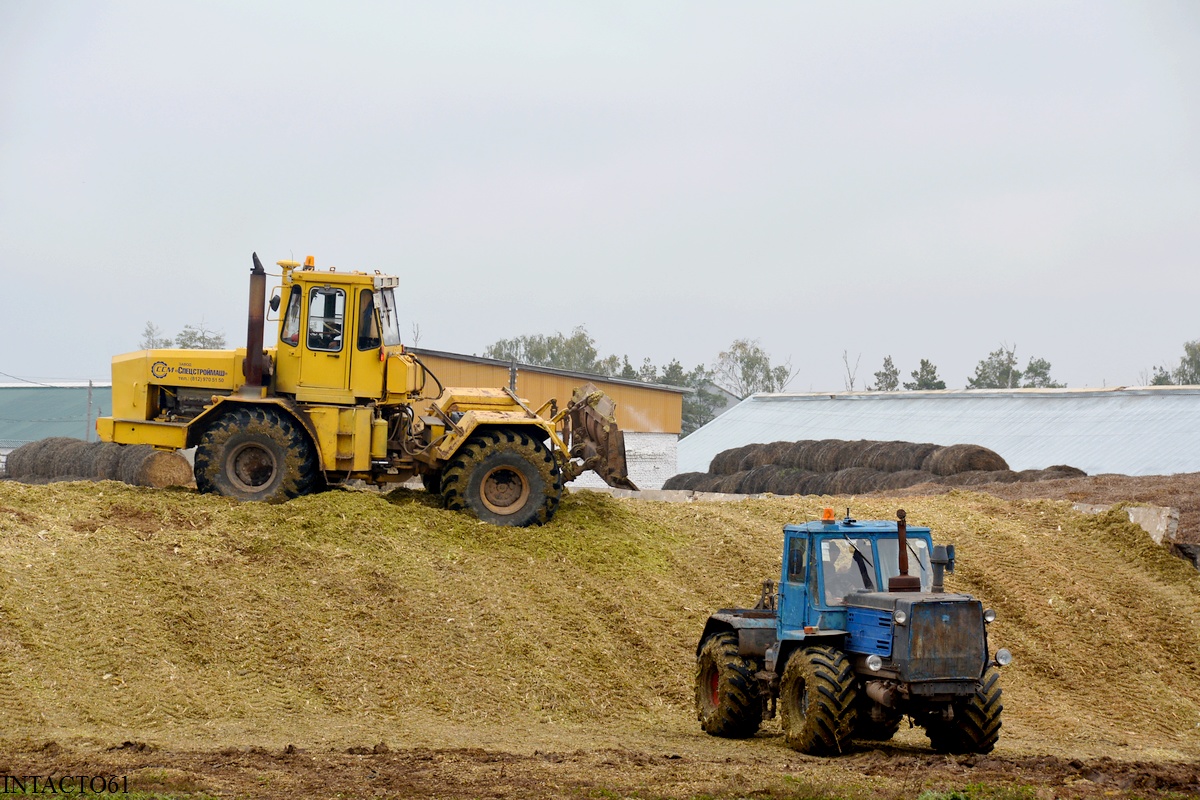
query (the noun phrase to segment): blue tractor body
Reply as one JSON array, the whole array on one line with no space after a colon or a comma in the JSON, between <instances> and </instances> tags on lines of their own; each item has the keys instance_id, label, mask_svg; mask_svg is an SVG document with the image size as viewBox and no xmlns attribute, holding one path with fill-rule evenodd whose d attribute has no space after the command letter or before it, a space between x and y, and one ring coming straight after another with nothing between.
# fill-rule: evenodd
<instances>
[{"instance_id":1,"label":"blue tractor body","mask_svg":"<svg viewBox=\"0 0 1200 800\"><path fill-rule=\"evenodd\" d=\"M807 752L837 752L848 748L851 738L890 739L904 714L924 726L937 750L987 752L994 746L1000 725L1000 694L995 667L1011 659L1006 650L989 655L987 624L995 617L973 596L943 591L943 572L953 570L953 548L935 547L928 527L907 528L901 511L899 521L834 520L828 511L823 521L784 526L782 570L777 587L768 582L755 609L721 609L709 618L698 648L697 711L705 730L716 735L746 735L780 703L788 744ZM837 696L823 705L821 697Z\"/></svg>"}]
</instances>

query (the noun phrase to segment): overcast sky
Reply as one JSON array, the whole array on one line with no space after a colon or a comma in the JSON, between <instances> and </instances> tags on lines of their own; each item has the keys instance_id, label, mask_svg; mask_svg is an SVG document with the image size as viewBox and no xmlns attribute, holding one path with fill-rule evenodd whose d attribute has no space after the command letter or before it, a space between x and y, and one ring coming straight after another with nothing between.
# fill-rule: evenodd
<instances>
[{"instance_id":1,"label":"overcast sky","mask_svg":"<svg viewBox=\"0 0 1200 800\"><path fill-rule=\"evenodd\" d=\"M1004 342L1051 362L1053 376L1071 386L1132 385L1154 364L1177 365L1183 342L1200 336L1200 4L1190 2L801 3L746 2L134 2L0 1L0 268L5 279L1 372L32 380L108 378L110 356L135 349L147 320L169 333L200 322L243 346L251 251L268 263L315 254L318 265L398 274L405 330L418 323L421 347L477 354L500 337L587 328L603 354L709 364L736 338L757 338L776 360L792 359L795 391L843 389L842 351L858 360L860 388L890 353L905 376L928 357L951 388L964 386L977 361Z\"/></svg>"}]
</instances>

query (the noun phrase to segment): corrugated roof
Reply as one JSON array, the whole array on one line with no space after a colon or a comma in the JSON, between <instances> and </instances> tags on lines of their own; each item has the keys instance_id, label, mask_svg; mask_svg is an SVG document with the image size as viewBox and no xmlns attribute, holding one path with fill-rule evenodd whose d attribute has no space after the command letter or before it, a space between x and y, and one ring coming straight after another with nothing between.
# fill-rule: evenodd
<instances>
[{"instance_id":1,"label":"corrugated roof","mask_svg":"<svg viewBox=\"0 0 1200 800\"><path fill-rule=\"evenodd\" d=\"M819 394L756 394L684 439L678 446L678 467L681 472L706 471L715 454L748 443L812 439L895 440L944 444L975 443L998 452L1014 470L1037 469L1059 464L1073 465L1091 474L1114 473L1133 475L1171 474L1200 471L1200 386L1098 389L1008 390Z\"/></svg>"},{"instance_id":2,"label":"corrugated roof","mask_svg":"<svg viewBox=\"0 0 1200 800\"><path fill-rule=\"evenodd\" d=\"M26 442L54 436L66 436L83 439L87 435L96 440L95 421L98 416L111 413L111 386L93 385L92 390L92 405L89 425L88 418L88 389L86 384L79 386L33 386L26 384L17 386L0 386L0 447L14 447Z\"/></svg>"}]
</instances>

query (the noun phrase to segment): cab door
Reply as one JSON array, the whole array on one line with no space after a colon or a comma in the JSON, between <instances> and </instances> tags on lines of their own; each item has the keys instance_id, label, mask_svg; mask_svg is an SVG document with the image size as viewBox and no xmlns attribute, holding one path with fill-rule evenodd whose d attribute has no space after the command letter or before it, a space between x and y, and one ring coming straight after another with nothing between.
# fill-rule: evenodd
<instances>
[{"instance_id":1,"label":"cab door","mask_svg":"<svg viewBox=\"0 0 1200 800\"><path fill-rule=\"evenodd\" d=\"M347 294L345 288L328 285L313 285L308 287L305 300L305 324L300 336L304 339L297 399L304 401L352 403L354 398L348 389L351 356L349 326L352 322L348 315Z\"/></svg>"},{"instance_id":2,"label":"cab door","mask_svg":"<svg viewBox=\"0 0 1200 800\"><path fill-rule=\"evenodd\" d=\"M807 535L797 532L787 532L786 538L779 596L779 639L794 638L802 634L807 620L809 604L808 599L808 574L810 558L810 541Z\"/></svg>"}]
</instances>

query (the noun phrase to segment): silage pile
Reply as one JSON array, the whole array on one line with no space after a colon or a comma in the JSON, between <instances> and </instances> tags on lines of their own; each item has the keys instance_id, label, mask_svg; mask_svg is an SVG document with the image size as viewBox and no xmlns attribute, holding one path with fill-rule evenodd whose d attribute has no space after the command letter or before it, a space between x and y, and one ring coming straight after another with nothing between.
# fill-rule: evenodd
<instances>
[{"instance_id":1,"label":"silage pile","mask_svg":"<svg viewBox=\"0 0 1200 800\"><path fill-rule=\"evenodd\" d=\"M592 747L624 747L634 738L664 746L727 746L700 733L692 707L695 648L709 612L755 603L762 579L779 578L781 525L815 518L824 503L797 497L730 503L657 503L570 492L552 523L529 529L496 528L438 508L421 492L328 492L278 504L240 503L217 496L81 482L33 486L0 482L0 739L130 741L179 747L341 747L381 741L395 747L453 746L531 751L562 735ZM1000 751L1094 753L1136 758L1138 750L1200 758L1200 574L1149 540L1121 511L1083 517L1066 503L1004 500L960 491L904 500L910 524L932 526L936 541L958 545L958 569L947 578L947 590L972 592L998 612L990 643L1012 649L1016 661L1003 672L1005 716ZM858 519L895 519L896 501L877 497L852 503Z\"/></svg>"},{"instance_id":2,"label":"silage pile","mask_svg":"<svg viewBox=\"0 0 1200 800\"><path fill-rule=\"evenodd\" d=\"M830 439L745 445L718 453L706 473L682 473L669 478L662 488L736 494L817 495L866 493L901 489L924 483L958 486L1035 481L1084 476L1084 471L1063 464L1040 470L1011 471L1001 455L980 445L962 444L948 446L897 441L851 441Z\"/></svg>"},{"instance_id":3,"label":"silage pile","mask_svg":"<svg viewBox=\"0 0 1200 800\"><path fill-rule=\"evenodd\" d=\"M39 484L57 481L102 480L115 480L133 485L160 488L189 485L193 480L192 470L186 459L176 453L160 451L148 445L124 445L100 442L88 442L68 437L52 437L26 444L14 450L7 456L5 471L8 478L25 483Z\"/></svg>"}]
</instances>

